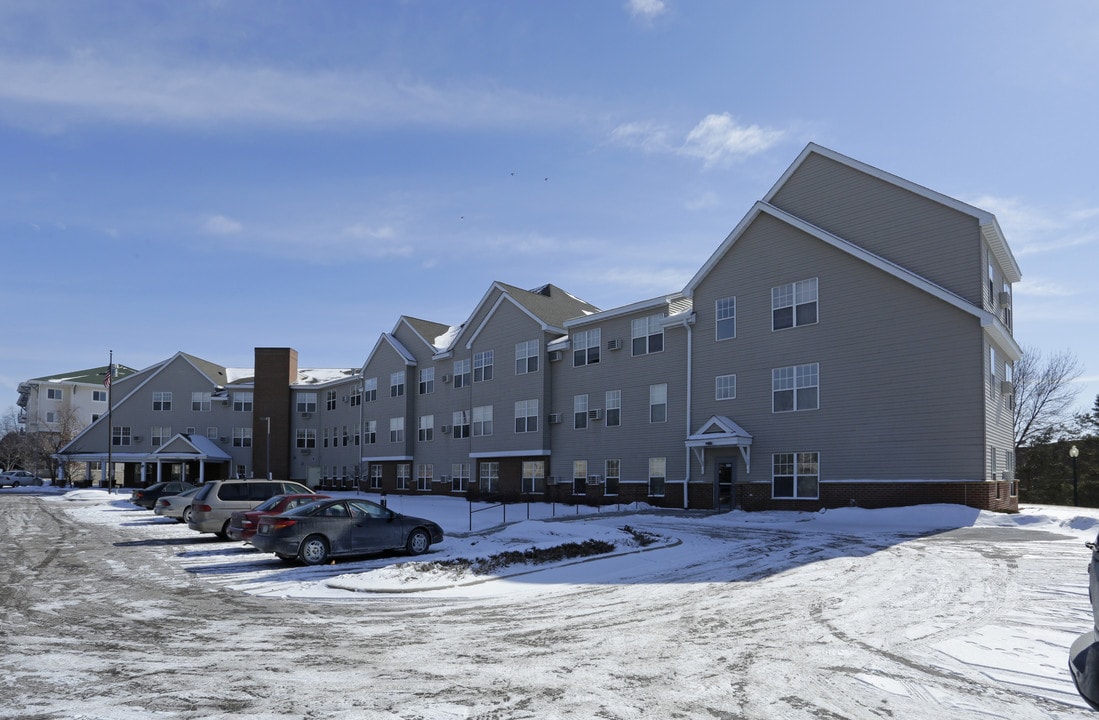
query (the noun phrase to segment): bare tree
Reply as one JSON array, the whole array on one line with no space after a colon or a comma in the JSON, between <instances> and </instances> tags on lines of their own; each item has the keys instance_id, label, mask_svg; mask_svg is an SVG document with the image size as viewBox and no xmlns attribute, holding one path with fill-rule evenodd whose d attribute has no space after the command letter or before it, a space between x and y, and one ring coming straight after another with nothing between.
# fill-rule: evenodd
<instances>
[{"instance_id":1,"label":"bare tree","mask_svg":"<svg viewBox=\"0 0 1099 720\"><path fill-rule=\"evenodd\" d=\"M19 422L17 410L12 406L0 418L0 468L7 470L24 467L27 462L29 455L26 439Z\"/></svg>"},{"instance_id":2,"label":"bare tree","mask_svg":"<svg viewBox=\"0 0 1099 720\"><path fill-rule=\"evenodd\" d=\"M1082 373L1082 367L1075 354L1067 350L1062 350L1045 357L1037 348L1025 347L1021 358L1014 365L1012 378L1015 398L1013 416L1015 449L1041 442L1048 442L1056 438L1073 418L1072 409L1080 390L1073 383Z\"/></svg>"}]
</instances>

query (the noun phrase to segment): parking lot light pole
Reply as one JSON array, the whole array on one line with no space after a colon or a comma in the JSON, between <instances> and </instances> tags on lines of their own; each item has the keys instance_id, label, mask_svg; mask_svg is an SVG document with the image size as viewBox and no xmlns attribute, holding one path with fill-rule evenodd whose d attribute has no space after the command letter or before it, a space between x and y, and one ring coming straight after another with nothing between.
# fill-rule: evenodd
<instances>
[{"instance_id":1,"label":"parking lot light pole","mask_svg":"<svg viewBox=\"0 0 1099 720\"><path fill-rule=\"evenodd\" d=\"M1074 506L1078 506L1078 483L1077 460L1079 453L1078 447L1074 445L1069 449L1069 454L1072 460L1073 474L1073 494Z\"/></svg>"}]
</instances>

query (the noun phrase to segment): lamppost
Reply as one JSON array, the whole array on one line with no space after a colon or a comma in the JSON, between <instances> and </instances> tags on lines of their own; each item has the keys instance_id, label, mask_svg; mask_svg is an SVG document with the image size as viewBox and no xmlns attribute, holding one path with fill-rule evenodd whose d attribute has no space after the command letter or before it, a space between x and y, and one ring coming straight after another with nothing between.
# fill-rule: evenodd
<instances>
[{"instance_id":1,"label":"lamppost","mask_svg":"<svg viewBox=\"0 0 1099 720\"><path fill-rule=\"evenodd\" d=\"M270 465L270 417L266 416L259 419L266 421L266 438L265 442L266 458L266 462L265 467L267 480L272 480L272 475Z\"/></svg>"},{"instance_id":2,"label":"lamppost","mask_svg":"<svg viewBox=\"0 0 1099 720\"><path fill-rule=\"evenodd\" d=\"M1069 449L1069 454L1072 460L1073 474L1073 488L1074 506L1078 506L1078 484L1077 459L1079 455L1079 449L1074 445Z\"/></svg>"}]
</instances>

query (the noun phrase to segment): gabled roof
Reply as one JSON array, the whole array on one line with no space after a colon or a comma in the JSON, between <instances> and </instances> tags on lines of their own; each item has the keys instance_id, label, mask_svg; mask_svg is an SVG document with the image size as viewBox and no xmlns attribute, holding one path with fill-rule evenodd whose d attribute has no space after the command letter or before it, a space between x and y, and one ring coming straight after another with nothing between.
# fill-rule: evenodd
<instances>
[{"instance_id":1,"label":"gabled roof","mask_svg":"<svg viewBox=\"0 0 1099 720\"><path fill-rule=\"evenodd\" d=\"M383 333L379 338L374 347L368 355L362 367L363 373L381 347L387 346L394 350L404 361L406 365L413 366L417 364L417 360L399 340L390 333Z\"/></svg>"},{"instance_id":2,"label":"gabled roof","mask_svg":"<svg viewBox=\"0 0 1099 720\"><path fill-rule=\"evenodd\" d=\"M205 436L180 433L175 435L154 451L153 455L163 458L196 459L230 461L232 458L212 441Z\"/></svg>"},{"instance_id":3,"label":"gabled roof","mask_svg":"<svg viewBox=\"0 0 1099 720\"><path fill-rule=\"evenodd\" d=\"M444 349L437 344L440 337L444 337L452 330L452 326L409 316L401 316L391 332L395 334L402 324L407 325L418 338L430 349L434 352Z\"/></svg>"},{"instance_id":4,"label":"gabled roof","mask_svg":"<svg viewBox=\"0 0 1099 720\"><path fill-rule=\"evenodd\" d=\"M545 332L565 333L564 325L567 320L600 311L597 307L551 284L544 285L533 290L525 290L500 282L494 282L469 317L476 317L488 303L492 303L485 313L482 321L477 327L470 327L467 322L460 332L455 333L448 350L467 336L465 343L468 348L500 305L504 302L510 303L532 319Z\"/></svg>"},{"instance_id":5,"label":"gabled roof","mask_svg":"<svg viewBox=\"0 0 1099 720\"><path fill-rule=\"evenodd\" d=\"M649 310L667 310L669 317L690 308L690 301L680 292L645 300L619 307L601 311L568 320L564 324L565 329L590 323L599 322L612 318Z\"/></svg>"},{"instance_id":6,"label":"gabled roof","mask_svg":"<svg viewBox=\"0 0 1099 720\"><path fill-rule=\"evenodd\" d=\"M995 216L991 213L839 153L814 143L809 143L794 162L783 174L764 197L763 201L769 203L792 176L810 156L816 154L903 189L972 217L978 221L982 234L1009 282L1020 282L1021 271L1005 239Z\"/></svg>"},{"instance_id":7,"label":"gabled roof","mask_svg":"<svg viewBox=\"0 0 1099 720\"><path fill-rule=\"evenodd\" d=\"M847 254L879 269L979 319L982 325L994 335L1001 347L1016 359L1021 355L1021 349L995 315L917 274L877 255L856 244L850 242L767 203L759 200L685 287L683 294L691 298L698 286L746 231L760 214L766 214L799 230Z\"/></svg>"}]
</instances>

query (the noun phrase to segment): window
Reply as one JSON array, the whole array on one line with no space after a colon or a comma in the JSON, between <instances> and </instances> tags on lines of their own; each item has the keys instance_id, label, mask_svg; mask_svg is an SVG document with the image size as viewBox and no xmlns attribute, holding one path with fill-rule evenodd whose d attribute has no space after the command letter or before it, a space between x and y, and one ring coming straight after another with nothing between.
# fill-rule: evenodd
<instances>
[{"instance_id":1,"label":"window","mask_svg":"<svg viewBox=\"0 0 1099 720\"><path fill-rule=\"evenodd\" d=\"M417 491L430 491L433 478L433 464L417 464Z\"/></svg>"},{"instance_id":2,"label":"window","mask_svg":"<svg viewBox=\"0 0 1099 720\"><path fill-rule=\"evenodd\" d=\"M539 403L538 399L515 401L515 433L537 432L538 428L538 423Z\"/></svg>"},{"instance_id":3,"label":"window","mask_svg":"<svg viewBox=\"0 0 1099 720\"><path fill-rule=\"evenodd\" d=\"M473 407L472 416L472 434L474 437L485 436L493 435L493 405Z\"/></svg>"},{"instance_id":4,"label":"window","mask_svg":"<svg viewBox=\"0 0 1099 720\"><path fill-rule=\"evenodd\" d=\"M395 372L390 374L390 397L400 397L404 395L405 389L405 372L403 371Z\"/></svg>"},{"instance_id":5,"label":"window","mask_svg":"<svg viewBox=\"0 0 1099 720\"><path fill-rule=\"evenodd\" d=\"M719 341L736 337L736 297L719 298L716 302L715 339Z\"/></svg>"},{"instance_id":6,"label":"window","mask_svg":"<svg viewBox=\"0 0 1099 720\"><path fill-rule=\"evenodd\" d=\"M150 430L150 442L154 447L158 447L171 438L171 428L166 426L153 426Z\"/></svg>"},{"instance_id":7,"label":"window","mask_svg":"<svg viewBox=\"0 0 1099 720\"><path fill-rule=\"evenodd\" d=\"M371 489L381 489L382 485L382 480L383 468L381 464L375 463L370 465L369 471L370 475L370 485Z\"/></svg>"},{"instance_id":8,"label":"window","mask_svg":"<svg viewBox=\"0 0 1099 720\"><path fill-rule=\"evenodd\" d=\"M409 489L409 484L411 468L411 465L406 463L401 463L397 465L397 488L400 489L405 490Z\"/></svg>"},{"instance_id":9,"label":"window","mask_svg":"<svg viewBox=\"0 0 1099 720\"><path fill-rule=\"evenodd\" d=\"M451 465L451 485L452 491L459 492L467 492L470 476L470 465L467 463L456 463Z\"/></svg>"},{"instance_id":10,"label":"window","mask_svg":"<svg viewBox=\"0 0 1099 720\"><path fill-rule=\"evenodd\" d=\"M543 494L545 490L545 461L524 461L522 464L522 492L526 494Z\"/></svg>"},{"instance_id":11,"label":"window","mask_svg":"<svg viewBox=\"0 0 1099 720\"><path fill-rule=\"evenodd\" d=\"M455 388L459 388L469 386L471 382L471 361L468 359L454 361L453 368L453 379Z\"/></svg>"},{"instance_id":12,"label":"window","mask_svg":"<svg viewBox=\"0 0 1099 720\"><path fill-rule=\"evenodd\" d=\"M108 395L107 391L103 390L92 390L92 400L96 402L108 402Z\"/></svg>"},{"instance_id":13,"label":"window","mask_svg":"<svg viewBox=\"0 0 1099 720\"><path fill-rule=\"evenodd\" d=\"M317 410L317 393L302 392L296 394L296 411L300 413L315 413Z\"/></svg>"},{"instance_id":14,"label":"window","mask_svg":"<svg viewBox=\"0 0 1099 720\"><path fill-rule=\"evenodd\" d=\"M664 351L664 333L661 324L664 316L659 314L633 320L631 324L632 346L632 354L636 356Z\"/></svg>"},{"instance_id":15,"label":"window","mask_svg":"<svg viewBox=\"0 0 1099 720\"><path fill-rule=\"evenodd\" d=\"M661 423L667 421L667 384L650 385L649 399L650 413L650 423Z\"/></svg>"},{"instance_id":16,"label":"window","mask_svg":"<svg viewBox=\"0 0 1099 720\"><path fill-rule=\"evenodd\" d=\"M153 392L153 396L152 407L153 411L172 411L172 393L161 391L159 392Z\"/></svg>"},{"instance_id":17,"label":"window","mask_svg":"<svg viewBox=\"0 0 1099 720\"><path fill-rule=\"evenodd\" d=\"M470 415L469 411L463 410L453 412L452 421L452 435L454 439L468 438L470 435Z\"/></svg>"},{"instance_id":18,"label":"window","mask_svg":"<svg viewBox=\"0 0 1099 720\"><path fill-rule=\"evenodd\" d=\"M819 363L808 364L774 369L772 370L773 412L786 412L819 409Z\"/></svg>"},{"instance_id":19,"label":"window","mask_svg":"<svg viewBox=\"0 0 1099 720\"><path fill-rule=\"evenodd\" d=\"M664 496L665 492L666 478L666 458L662 457L649 458L649 495L656 497Z\"/></svg>"},{"instance_id":20,"label":"window","mask_svg":"<svg viewBox=\"0 0 1099 720\"><path fill-rule=\"evenodd\" d=\"M434 386L435 371L433 367L431 368L424 368L419 370L418 391L420 395L433 394Z\"/></svg>"},{"instance_id":21,"label":"window","mask_svg":"<svg viewBox=\"0 0 1099 720\"><path fill-rule=\"evenodd\" d=\"M480 490L485 493L495 493L499 492L499 462L481 462L479 468Z\"/></svg>"},{"instance_id":22,"label":"window","mask_svg":"<svg viewBox=\"0 0 1099 720\"><path fill-rule=\"evenodd\" d=\"M587 460L573 460L573 495L579 495L586 494L586 488L588 475Z\"/></svg>"},{"instance_id":23,"label":"window","mask_svg":"<svg viewBox=\"0 0 1099 720\"><path fill-rule=\"evenodd\" d=\"M130 426L117 426L112 428L112 446L130 446L131 444L132 434Z\"/></svg>"},{"instance_id":24,"label":"window","mask_svg":"<svg viewBox=\"0 0 1099 720\"><path fill-rule=\"evenodd\" d=\"M1011 330L1012 324L1012 316L1011 285L1005 282L1002 287L1002 293L1006 298L1006 303L1001 303L1001 315L1003 323Z\"/></svg>"},{"instance_id":25,"label":"window","mask_svg":"<svg viewBox=\"0 0 1099 720\"><path fill-rule=\"evenodd\" d=\"M419 417L418 430L418 440L421 442L427 442L433 440L434 424L434 415L425 415Z\"/></svg>"},{"instance_id":26,"label":"window","mask_svg":"<svg viewBox=\"0 0 1099 720\"><path fill-rule=\"evenodd\" d=\"M239 412L251 412L253 409L253 393L249 392L235 392L233 395L233 410Z\"/></svg>"},{"instance_id":27,"label":"window","mask_svg":"<svg viewBox=\"0 0 1099 720\"><path fill-rule=\"evenodd\" d=\"M348 426L344 425L342 428L342 435L341 433L342 440L342 444L345 448L349 443L349 433ZM333 435L334 445L335 443L335 429Z\"/></svg>"},{"instance_id":28,"label":"window","mask_svg":"<svg viewBox=\"0 0 1099 720\"><path fill-rule=\"evenodd\" d=\"M313 428L299 428L296 432L295 447L301 449L311 449L316 447L317 441L317 430Z\"/></svg>"},{"instance_id":29,"label":"window","mask_svg":"<svg viewBox=\"0 0 1099 720\"><path fill-rule=\"evenodd\" d=\"M377 391L378 381L376 377L372 378L369 378L364 381L363 388L363 398L365 402L372 402L377 400Z\"/></svg>"},{"instance_id":30,"label":"window","mask_svg":"<svg viewBox=\"0 0 1099 720\"><path fill-rule=\"evenodd\" d=\"M326 448L330 446L331 434L329 428L324 428L322 438L322 447Z\"/></svg>"},{"instance_id":31,"label":"window","mask_svg":"<svg viewBox=\"0 0 1099 720\"><path fill-rule=\"evenodd\" d=\"M377 441L377 430L376 426L377 424L376 420L369 420L365 422L364 439L365 444L375 444Z\"/></svg>"},{"instance_id":32,"label":"window","mask_svg":"<svg viewBox=\"0 0 1099 720\"><path fill-rule=\"evenodd\" d=\"M988 264L988 288L989 304L994 306L996 298L995 293L995 271L993 263L990 261Z\"/></svg>"},{"instance_id":33,"label":"window","mask_svg":"<svg viewBox=\"0 0 1099 720\"><path fill-rule=\"evenodd\" d=\"M795 453L778 453L773 456L773 470L772 493L774 499L816 499L819 495L819 454L815 452L797 452Z\"/></svg>"},{"instance_id":34,"label":"window","mask_svg":"<svg viewBox=\"0 0 1099 720\"><path fill-rule=\"evenodd\" d=\"M539 350L539 340L529 340L523 342L517 343L515 347L516 365L516 375L538 372Z\"/></svg>"},{"instance_id":35,"label":"window","mask_svg":"<svg viewBox=\"0 0 1099 720\"><path fill-rule=\"evenodd\" d=\"M997 357L995 348L991 347L989 349L989 387L991 396L995 398L995 389L997 378L996 379Z\"/></svg>"},{"instance_id":36,"label":"window","mask_svg":"<svg viewBox=\"0 0 1099 720\"><path fill-rule=\"evenodd\" d=\"M580 331L573 334L572 342L573 348L573 365L576 367L598 363L600 350L601 334L600 328L586 331Z\"/></svg>"},{"instance_id":37,"label":"window","mask_svg":"<svg viewBox=\"0 0 1099 720\"><path fill-rule=\"evenodd\" d=\"M252 428L248 427L235 427L232 432L232 443L233 447L252 447Z\"/></svg>"},{"instance_id":38,"label":"window","mask_svg":"<svg viewBox=\"0 0 1099 720\"><path fill-rule=\"evenodd\" d=\"M58 414L53 411L48 411L46 414L46 423L54 423L58 422Z\"/></svg>"},{"instance_id":39,"label":"window","mask_svg":"<svg viewBox=\"0 0 1099 720\"><path fill-rule=\"evenodd\" d=\"M325 398L326 410L335 410L336 406L336 391L333 389L328 389L325 394Z\"/></svg>"},{"instance_id":40,"label":"window","mask_svg":"<svg viewBox=\"0 0 1099 720\"><path fill-rule=\"evenodd\" d=\"M736 395L736 374L726 375L717 376L715 382L715 398L718 400L735 399Z\"/></svg>"},{"instance_id":41,"label":"window","mask_svg":"<svg viewBox=\"0 0 1099 720\"><path fill-rule=\"evenodd\" d=\"M621 390L611 390L605 392L605 424L607 427L620 426L621 422Z\"/></svg>"},{"instance_id":42,"label":"window","mask_svg":"<svg viewBox=\"0 0 1099 720\"><path fill-rule=\"evenodd\" d=\"M361 406L362 402L362 389L360 386L356 386L352 391L349 398L350 402L350 406L354 407Z\"/></svg>"},{"instance_id":43,"label":"window","mask_svg":"<svg viewBox=\"0 0 1099 720\"><path fill-rule=\"evenodd\" d=\"M212 410L211 392L192 392L192 398L191 403L192 407L192 411L199 412L208 412Z\"/></svg>"},{"instance_id":44,"label":"window","mask_svg":"<svg viewBox=\"0 0 1099 720\"><path fill-rule=\"evenodd\" d=\"M404 438L404 417L396 417L390 419L390 442L403 442Z\"/></svg>"},{"instance_id":45,"label":"window","mask_svg":"<svg viewBox=\"0 0 1099 720\"><path fill-rule=\"evenodd\" d=\"M493 351L489 350L474 354L473 365L473 382L479 382L491 380L493 376Z\"/></svg>"},{"instance_id":46,"label":"window","mask_svg":"<svg viewBox=\"0 0 1099 720\"><path fill-rule=\"evenodd\" d=\"M218 429L217 426L208 426L206 429L206 437L209 439L215 439L219 437Z\"/></svg>"},{"instance_id":47,"label":"window","mask_svg":"<svg viewBox=\"0 0 1099 720\"><path fill-rule=\"evenodd\" d=\"M605 495L618 495L621 475L621 461L618 459L608 459L605 463L605 491Z\"/></svg>"},{"instance_id":48,"label":"window","mask_svg":"<svg viewBox=\"0 0 1099 720\"><path fill-rule=\"evenodd\" d=\"M772 288L772 302L773 330L776 330L817 323L817 316L818 285L817 278L810 279Z\"/></svg>"},{"instance_id":49,"label":"window","mask_svg":"<svg viewBox=\"0 0 1099 720\"><path fill-rule=\"evenodd\" d=\"M63 400L63 389L57 388L47 388L47 399L54 400Z\"/></svg>"},{"instance_id":50,"label":"window","mask_svg":"<svg viewBox=\"0 0 1099 720\"><path fill-rule=\"evenodd\" d=\"M585 429L588 425L588 394L583 394L574 396L574 429Z\"/></svg>"}]
</instances>

